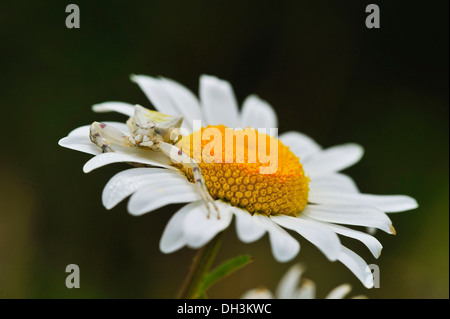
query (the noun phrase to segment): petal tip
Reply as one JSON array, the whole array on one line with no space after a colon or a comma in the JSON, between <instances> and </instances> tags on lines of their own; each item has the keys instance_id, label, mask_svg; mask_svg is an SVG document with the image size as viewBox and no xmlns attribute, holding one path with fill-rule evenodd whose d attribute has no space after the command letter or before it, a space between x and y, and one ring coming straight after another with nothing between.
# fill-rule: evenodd
<instances>
[{"instance_id":1,"label":"petal tip","mask_svg":"<svg viewBox=\"0 0 450 319\"><path fill-rule=\"evenodd\" d=\"M411 210L419 208L419 204L418 204L417 200L412 197L407 196L410 198L411 203L410 210Z\"/></svg>"},{"instance_id":2,"label":"petal tip","mask_svg":"<svg viewBox=\"0 0 450 319\"><path fill-rule=\"evenodd\" d=\"M64 142L64 140L67 138L65 137L58 140L58 145L64 147L65 147Z\"/></svg>"},{"instance_id":3,"label":"petal tip","mask_svg":"<svg viewBox=\"0 0 450 319\"><path fill-rule=\"evenodd\" d=\"M136 83L138 75L137 75L133 73L132 72L129 76L129 78L132 82Z\"/></svg>"},{"instance_id":4,"label":"petal tip","mask_svg":"<svg viewBox=\"0 0 450 319\"><path fill-rule=\"evenodd\" d=\"M382 250L382 248L381 248L378 253L378 256L376 256L376 260L377 259L381 256Z\"/></svg>"},{"instance_id":5,"label":"petal tip","mask_svg":"<svg viewBox=\"0 0 450 319\"><path fill-rule=\"evenodd\" d=\"M355 143L351 143L350 146L354 148L352 149L354 149L357 156L355 157L358 157L360 159L362 158L365 152L364 147L362 145Z\"/></svg>"},{"instance_id":6,"label":"petal tip","mask_svg":"<svg viewBox=\"0 0 450 319\"><path fill-rule=\"evenodd\" d=\"M106 108L105 107L105 102L101 102L103 103L97 103L92 105L91 108L92 111L98 113L102 113L110 111Z\"/></svg>"},{"instance_id":7,"label":"petal tip","mask_svg":"<svg viewBox=\"0 0 450 319\"><path fill-rule=\"evenodd\" d=\"M106 210L111 210L115 205L111 203L103 203L103 207L104 206Z\"/></svg>"},{"instance_id":8,"label":"petal tip","mask_svg":"<svg viewBox=\"0 0 450 319\"><path fill-rule=\"evenodd\" d=\"M92 168L86 165L83 166L83 171L84 173L88 173L92 171Z\"/></svg>"},{"instance_id":9,"label":"petal tip","mask_svg":"<svg viewBox=\"0 0 450 319\"><path fill-rule=\"evenodd\" d=\"M390 234L395 235L397 234L395 229L393 225L391 223L390 228Z\"/></svg>"},{"instance_id":10,"label":"petal tip","mask_svg":"<svg viewBox=\"0 0 450 319\"><path fill-rule=\"evenodd\" d=\"M365 283L364 286L368 289L372 289L374 286L374 282L372 281L368 283Z\"/></svg>"},{"instance_id":11,"label":"petal tip","mask_svg":"<svg viewBox=\"0 0 450 319\"><path fill-rule=\"evenodd\" d=\"M295 239L296 244L295 247L291 253L287 254L282 254L284 255L273 253L275 254L273 254L276 261L282 263L286 263L292 260L299 254L300 250L300 245Z\"/></svg>"}]
</instances>

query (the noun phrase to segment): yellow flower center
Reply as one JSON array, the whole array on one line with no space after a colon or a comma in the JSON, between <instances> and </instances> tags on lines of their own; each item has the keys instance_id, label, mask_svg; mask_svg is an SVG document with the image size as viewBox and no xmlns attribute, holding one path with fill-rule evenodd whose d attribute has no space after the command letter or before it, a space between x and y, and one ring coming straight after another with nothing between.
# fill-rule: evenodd
<instances>
[{"instance_id":1,"label":"yellow flower center","mask_svg":"<svg viewBox=\"0 0 450 319\"><path fill-rule=\"evenodd\" d=\"M226 201L233 205L244 209L252 214L256 212L267 215L282 214L296 216L307 204L309 178L305 176L302 165L297 157L280 141L266 134L260 133L250 128L243 130L235 131L219 124L219 126L209 126L182 138L178 145L185 153L196 160L200 167L208 190L212 198ZM180 164L178 167L185 173L190 182L195 182L192 169L187 170Z\"/></svg>"}]
</instances>

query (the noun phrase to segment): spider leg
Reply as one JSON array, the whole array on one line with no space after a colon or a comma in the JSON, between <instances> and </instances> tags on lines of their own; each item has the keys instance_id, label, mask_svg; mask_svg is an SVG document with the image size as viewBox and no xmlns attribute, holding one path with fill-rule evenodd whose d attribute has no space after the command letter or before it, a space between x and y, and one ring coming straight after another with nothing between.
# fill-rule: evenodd
<instances>
[{"instance_id":1,"label":"spider leg","mask_svg":"<svg viewBox=\"0 0 450 319\"><path fill-rule=\"evenodd\" d=\"M207 205L208 213L207 217L209 218L210 214L209 204L210 205L212 205L217 214L217 218L220 219L220 214L217 206L214 200L211 196L206 186L201 170L196 161L192 159L192 161L189 165L185 165L188 167L186 168L191 168L193 172L195 183L199 189L200 193L203 198L209 205Z\"/></svg>"},{"instance_id":2,"label":"spider leg","mask_svg":"<svg viewBox=\"0 0 450 319\"><path fill-rule=\"evenodd\" d=\"M142 146L148 147L156 151L160 151L171 158L176 162L180 163L187 169L192 169L196 186L202 199L206 204L208 213L207 217L209 218L211 210L210 209L211 205L217 213L217 218L220 218L219 210L214 200L209 193L199 166L195 160L191 158L175 145L163 142L159 138L152 141L140 142L139 145L146 144ZM113 148L118 149L125 147L138 147L136 140L133 137L127 136L119 130L109 125L103 123L95 122L90 127L90 140L99 147L104 153L109 152L114 152ZM129 163L134 166L141 166L141 165L133 163ZM151 143L152 143L148 145L145 143Z\"/></svg>"},{"instance_id":3,"label":"spider leg","mask_svg":"<svg viewBox=\"0 0 450 319\"><path fill-rule=\"evenodd\" d=\"M98 122L93 122L90 127L90 137L91 141L95 144L104 152L114 152L114 149L120 149L132 147L136 147L137 145L136 141L132 137L127 135L119 130L110 125Z\"/></svg>"},{"instance_id":4,"label":"spider leg","mask_svg":"<svg viewBox=\"0 0 450 319\"><path fill-rule=\"evenodd\" d=\"M207 218L211 217L210 216L210 206L213 207L217 214L217 218L220 219L220 214L217 205L214 200L211 196L207 188L200 168L198 164L195 160L190 157L179 148L175 145L164 142L160 144L160 150L165 154L169 156L173 160L182 164L185 169L192 169L194 177L194 182L198 189L201 197L206 203L207 211L208 211Z\"/></svg>"},{"instance_id":5,"label":"spider leg","mask_svg":"<svg viewBox=\"0 0 450 319\"><path fill-rule=\"evenodd\" d=\"M105 127L106 129L107 125L102 123L96 122L95 122L91 124L90 129L90 140L95 144L101 149L103 153L110 152L114 152L110 146L109 145L110 141L109 140L109 136L110 135L105 132Z\"/></svg>"}]
</instances>

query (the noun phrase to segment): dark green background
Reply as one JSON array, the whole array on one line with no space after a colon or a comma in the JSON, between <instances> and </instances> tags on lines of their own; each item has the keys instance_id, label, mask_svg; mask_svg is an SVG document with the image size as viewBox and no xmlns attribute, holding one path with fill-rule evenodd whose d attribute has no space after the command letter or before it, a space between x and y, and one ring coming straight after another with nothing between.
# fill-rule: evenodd
<instances>
[{"instance_id":1,"label":"dark green background","mask_svg":"<svg viewBox=\"0 0 450 319\"><path fill-rule=\"evenodd\" d=\"M159 251L158 244L165 225L179 205L172 205L140 217L129 216L123 203L109 212L101 206L101 192L108 178L126 166L109 166L85 175L81 167L91 156L59 147L56 142L74 128L98 120L126 120L118 114L94 114L90 109L92 104L113 99L150 106L143 93L128 79L131 73L165 76L178 81L197 93L199 75L210 74L230 81L240 102L249 94L255 93L271 103L278 113L280 131L297 130L308 134L325 147L348 142L360 143L367 150L361 163L347 170L355 179L363 192L379 194L407 194L417 198L420 209L391 216L398 236L376 233L384 246L380 260L375 260L363 245L354 241L342 240L370 263L377 263L381 270L381 289L366 290L342 264L329 262L312 244L297 236L303 246L299 256L289 264L279 264L272 258L267 237L251 245L238 241L232 226L216 261L247 252L255 257L255 262L213 288L209 293L212 298L236 298L249 289L262 284L273 290L282 275L294 262L301 261L309 267L305 276L316 282L319 298L344 281L352 283L355 294L363 293L372 298L449 298L448 98L448 2L376 1L381 10L381 30L365 28L365 1L202 1L76 1L81 11L81 29L66 29L65 1L3 1L0 7L0 99L2 114L2 149L0 159L0 298L171 298L175 295L188 269L194 250L185 249L166 256ZM73 262L81 267L81 289L65 288L65 266Z\"/></svg>"}]
</instances>

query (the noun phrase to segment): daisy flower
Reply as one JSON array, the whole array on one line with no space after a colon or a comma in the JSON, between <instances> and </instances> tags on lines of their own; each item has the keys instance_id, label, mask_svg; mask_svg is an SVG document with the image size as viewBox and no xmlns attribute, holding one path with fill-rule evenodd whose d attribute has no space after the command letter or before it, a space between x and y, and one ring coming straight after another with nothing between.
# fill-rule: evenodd
<instances>
[{"instance_id":1,"label":"daisy flower","mask_svg":"<svg viewBox=\"0 0 450 319\"><path fill-rule=\"evenodd\" d=\"M363 154L363 147L353 143L344 144L324 149L316 141L302 133L293 131L271 137L263 131L278 127L276 112L268 103L255 95L248 96L244 101L240 112L232 87L228 82L213 76L201 75L200 80L199 99L189 90L173 80L134 74L130 79L138 84L158 112L169 115L182 115L184 119L182 127L186 133L180 143L193 135L195 119L203 124L222 132L227 128L258 128L259 135L276 142L278 149L278 169L272 174L259 174L257 168L264 166L260 162L244 164L198 162L207 188L220 213L220 218L208 218L209 214L193 181L192 172L174 164L169 157L162 153L112 140L108 143L109 152L104 152L96 145L90 141L88 125L77 128L59 141L59 145L94 155L83 167L85 173L108 164L120 162L134 163L144 166L125 170L112 177L104 188L102 199L105 208L110 209L129 196L128 211L133 215L141 215L172 203L188 203L172 216L163 233L160 243L162 253L171 253L185 246L196 249L202 247L230 225L234 216L237 235L242 242L250 243L262 238L267 232L274 258L280 262L290 261L299 253L300 247L299 241L286 230L296 232L317 247L331 261L339 261L349 268L366 287L373 287L373 279L366 263L359 255L342 245L338 236L349 237L361 241L377 259L383 247L376 238L367 233L347 226L359 226L379 229L390 234L396 234L387 213L400 212L416 208L418 203L412 198L404 195L374 195L360 193L353 179L340 172L358 162ZM106 102L92 106L95 112L119 112L131 118L136 111L135 105L121 102ZM103 122L99 130L115 129L121 132L123 138L131 137L126 123L112 122Z\"/></svg>"},{"instance_id":2,"label":"daisy flower","mask_svg":"<svg viewBox=\"0 0 450 319\"><path fill-rule=\"evenodd\" d=\"M262 287L256 288L248 291L243 294L242 299L316 299L316 286L314 282L306 278L302 278L305 268L300 264L296 264L291 267L282 278L277 286L275 294L266 288ZM349 284L343 284L330 291L325 297L325 299L342 299L349 294L352 288ZM350 298L353 299L365 299L368 297L361 295Z\"/></svg>"}]
</instances>

